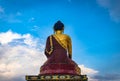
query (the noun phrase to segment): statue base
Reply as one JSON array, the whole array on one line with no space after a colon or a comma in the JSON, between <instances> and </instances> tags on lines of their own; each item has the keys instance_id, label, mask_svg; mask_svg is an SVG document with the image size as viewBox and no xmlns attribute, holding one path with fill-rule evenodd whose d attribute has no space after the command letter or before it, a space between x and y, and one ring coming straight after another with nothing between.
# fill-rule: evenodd
<instances>
[{"instance_id":1,"label":"statue base","mask_svg":"<svg viewBox=\"0 0 120 81\"><path fill-rule=\"evenodd\" d=\"M27 81L88 81L87 75L61 75L57 74L55 75L26 75L25 77Z\"/></svg>"}]
</instances>

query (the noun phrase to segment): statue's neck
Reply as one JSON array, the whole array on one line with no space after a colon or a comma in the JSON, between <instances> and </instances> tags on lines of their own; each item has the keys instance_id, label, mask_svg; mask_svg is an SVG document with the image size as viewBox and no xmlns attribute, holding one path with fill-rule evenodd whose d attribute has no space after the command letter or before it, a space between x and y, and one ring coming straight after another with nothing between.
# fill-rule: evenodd
<instances>
[{"instance_id":1,"label":"statue's neck","mask_svg":"<svg viewBox=\"0 0 120 81\"><path fill-rule=\"evenodd\" d=\"M58 30L54 32L56 33L54 34L62 34L63 32L63 30Z\"/></svg>"}]
</instances>

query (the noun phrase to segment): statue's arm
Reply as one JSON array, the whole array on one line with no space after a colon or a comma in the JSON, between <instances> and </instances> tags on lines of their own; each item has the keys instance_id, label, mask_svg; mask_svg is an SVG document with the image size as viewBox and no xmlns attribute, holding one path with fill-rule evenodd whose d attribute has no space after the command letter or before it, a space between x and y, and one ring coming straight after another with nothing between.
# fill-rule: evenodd
<instances>
[{"instance_id":1,"label":"statue's arm","mask_svg":"<svg viewBox=\"0 0 120 81\"><path fill-rule=\"evenodd\" d=\"M68 35L68 50L69 58L72 59L72 42L70 37Z\"/></svg>"},{"instance_id":2,"label":"statue's arm","mask_svg":"<svg viewBox=\"0 0 120 81\"><path fill-rule=\"evenodd\" d=\"M46 46L44 52L47 58L49 58L50 54L46 51L48 50L49 52L50 48L50 37L48 37L46 41Z\"/></svg>"}]
</instances>

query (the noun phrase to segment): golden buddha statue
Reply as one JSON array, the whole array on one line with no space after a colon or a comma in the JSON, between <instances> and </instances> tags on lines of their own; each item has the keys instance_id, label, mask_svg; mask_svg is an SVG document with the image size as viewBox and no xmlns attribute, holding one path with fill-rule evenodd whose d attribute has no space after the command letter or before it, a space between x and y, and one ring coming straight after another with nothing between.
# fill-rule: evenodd
<instances>
[{"instance_id":1,"label":"golden buddha statue","mask_svg":"<svg viewBox=\"0 0 120 81\"><path fill-rule=\"evenodd\" d=\"M54 34L53 34L49 36L48 37L46 42L45 53L46 57L47 55L47 60L43 65L40 70L40 74L43 74L41 75L46 74L67 74L80 75L80 69L76 63L71 59L72 57L72 44L71 39L68 35L64 34L63 33L64 29L64 25L61 21L57 21L55 24L53 30L54 28Z\"/></svg>"}]
</instances>

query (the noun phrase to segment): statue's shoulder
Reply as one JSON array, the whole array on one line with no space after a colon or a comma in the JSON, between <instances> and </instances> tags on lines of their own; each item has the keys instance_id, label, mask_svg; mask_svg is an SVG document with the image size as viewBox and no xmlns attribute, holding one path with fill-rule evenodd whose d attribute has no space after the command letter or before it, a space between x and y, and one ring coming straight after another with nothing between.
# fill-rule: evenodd
<instances>
[{"instance_id":1,"label":"statue's shoulder","mask_svg":"<svg viewBox=\"0 0 120 81\"><path fill-rule=\"evenodd\" d=\"M52 34L48 36L48 38L54 35L55 34Z\"/></svg>"},{"instance_id":2,"label":"statue's shoulder","mask_svg":"<svg viewBox=\"0 0 120 81\"><path fill-rule=\"evenodd\" d=\"M50 35L46 38L48 39L54 35Z\"/></svg>"},{"instance_id":3,"label":"statue's shoulder","mask_svg":"<svg viewBox=\"0 0 120 81\"><path fill-rule=\"evenodd\" d=\"M70 38L70 36L66 34L62 34L67 38Z\"/></svg>"}]
</instances>

